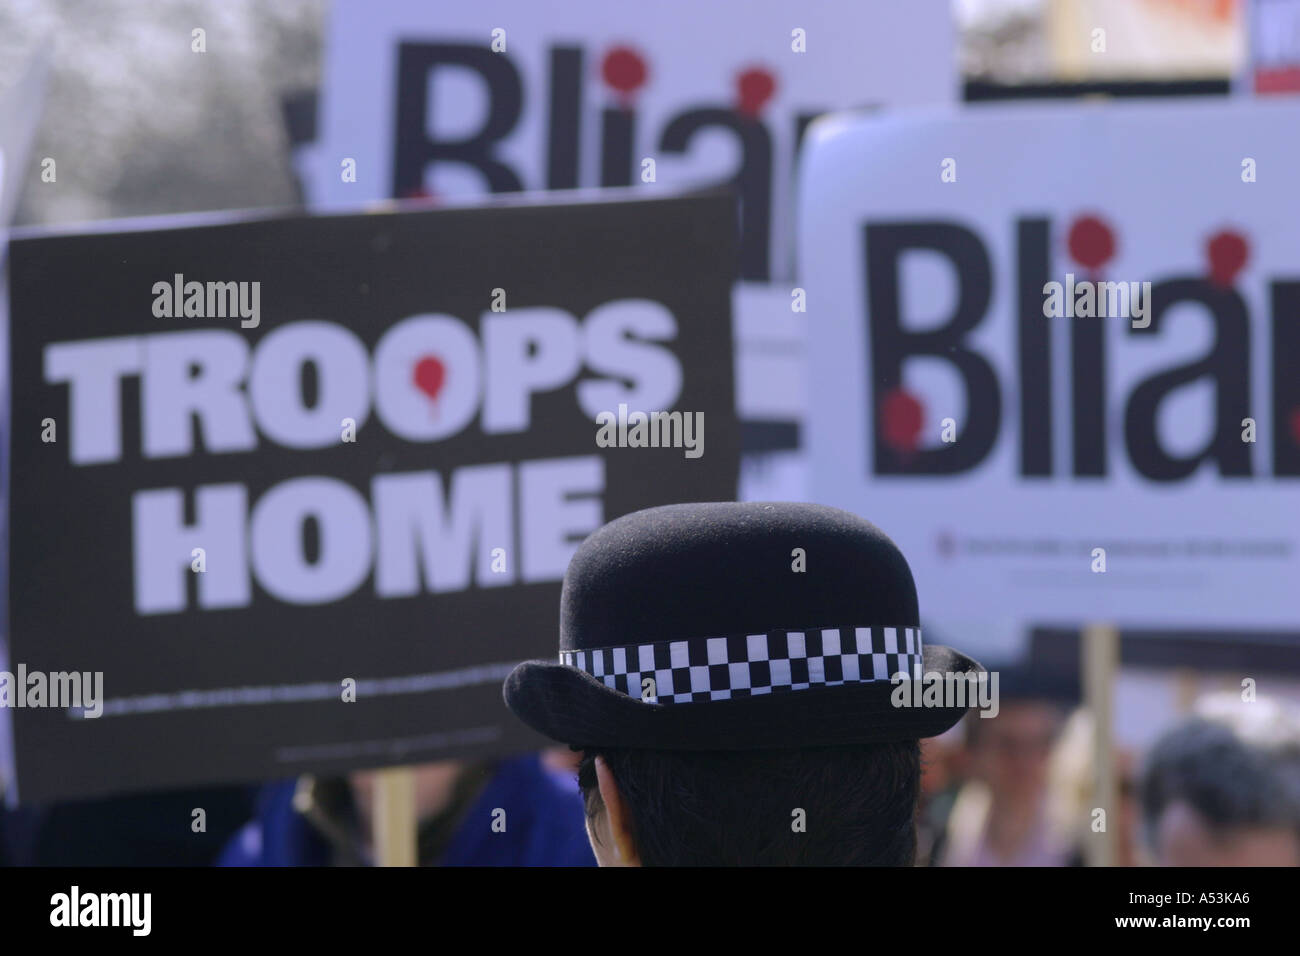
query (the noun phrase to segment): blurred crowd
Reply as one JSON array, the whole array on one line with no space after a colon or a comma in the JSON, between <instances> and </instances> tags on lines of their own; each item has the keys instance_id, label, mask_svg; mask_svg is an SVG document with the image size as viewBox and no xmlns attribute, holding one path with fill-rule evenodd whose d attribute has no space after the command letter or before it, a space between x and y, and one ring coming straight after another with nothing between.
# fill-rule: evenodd
<instances>
[{"instance_id":1,"label":"blurred crowd","mask_svg":"<svg viewBox=\"0 0 1300 956\"><path fill-rule=\"evenodd\" d=\"M1300 866L1300 722L1292 709L1272 699L1243 700L1233 693L1211 694L1198 701L1190 714L1162 734L1145 754L1120 747L1111 752L1118 804L1108 809L1094 806L1095 741L1091 715L1056 689L1028 679L1003 692L998 716L986 720L973 711L953 732L922 743L926 769L919 832L921 862L941 866L1085 866L1092 858L1089 842L1110 839L1114 866Z\"/></svg>"},{"instance_id":2,"label":"blurred crowd","mask_svg":"<svg viewBox=\"0 0 1300 956\"><path fill-rule=\"evenodd\" d=\"M990 719L973 710L953 731L923 742L922 796L918 814L918 866L1076 866L1094 859L1088 841L1110 839L1115 866L1300 866L1300 716L1286 704L1228 693L1204 696L1145 753L1113 750L1119 803L1112 808L1093 807L1096 750L1092 722L1071 686L1021 670L1004 670L997 714ZM11 865L366 866L375 862L371 839L375 772L359 772L337 778L306 776L256 787L177 792L0 811L0 863ZM420 865L594 866L576 776L579 754L557 749L489 762L443 761L414 767ZM207 830L195 833L189 825L194 806L207 810Z\"/></svg>"}]
</instances>

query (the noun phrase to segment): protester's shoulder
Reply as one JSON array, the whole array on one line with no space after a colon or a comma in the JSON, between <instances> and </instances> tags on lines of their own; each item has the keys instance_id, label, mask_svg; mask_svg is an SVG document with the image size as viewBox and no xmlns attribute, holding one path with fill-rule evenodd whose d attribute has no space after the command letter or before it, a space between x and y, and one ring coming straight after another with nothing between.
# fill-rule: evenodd
<instances>
[{"instance_id":1,"label":"protester's shoulder","mask_svg":"<svg viewBox=\"0 0 1300 956\"><path fill-rule=\"evenodd\" d=\"M544 765L539 753L530 753L505 759L499 764L492 783L502 791L526 795L533 806L558 805L569 805L579 801L580 797L576 781L576 775L553 770Z\"/></svg>"},{"instance_id":2,"label":"protester's shoulder","mask_svg":"<svg viewBox=\"0 0 1300 956\"><path fill-rule=\"evenodd\" d=\"M298 822L293 806L293 799L297 786L296 778L269 783L262 787L257 798L256 815L234 834L223 849L217 860L217 866L257 866L274 865L278 855L276 849L283 849L287 830Z\"/></svg>"},{"instance_id":3,"label":"protester's shoulder","mask_svg":"<svg viewBox=\"0 0 1300 956\"><path fill-rule=\"evenodd\" d=\"M503 762L497 771L510 788L510 802L518 809L525 809L525 838L519 843L517 865L558 866L594 866L595 862L586 833L582 802L575 773L554 770L546 766L539 754L534 753Z\"/></svg>"},{"instance_id":4,"label":"protester's shoulder","mask_svg":"<svg viewBox=\"0 0 1300 956\"><path fill-rule=\"evenodd\" d=\"M575 782L571 787L564 774L548 770L536 753L496 761L483 789L443 858L443 866L587 866L595 864L586 835L580 797Z\"/></svg>"}]
</instances>

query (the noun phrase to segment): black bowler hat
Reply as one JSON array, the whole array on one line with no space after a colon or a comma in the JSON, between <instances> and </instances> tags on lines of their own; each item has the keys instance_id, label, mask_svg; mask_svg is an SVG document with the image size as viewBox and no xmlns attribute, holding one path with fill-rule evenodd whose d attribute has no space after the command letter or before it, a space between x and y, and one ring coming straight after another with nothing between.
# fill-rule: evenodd
<instances>
[{"instance_id":1,"label":"black bowler hat","mask_svg":"<svg viewBox=\"0 0 1300 956\"><path fill-rule=\"evenodd\" d=\"M922 645L915 586L909 567L896 545L874 525L848 512L820 505L785 503L703 503L652 508L619 518L590 535L571 560L562 586L559 660L523 662L507 678L503 689L507 705L525 723L554 740L573 745L669 750L738 750L849 745L935 736L957 723L967 707L893 706L894 675L980 674L980 664L948 647Z\"/></svg>"}]
</instances>

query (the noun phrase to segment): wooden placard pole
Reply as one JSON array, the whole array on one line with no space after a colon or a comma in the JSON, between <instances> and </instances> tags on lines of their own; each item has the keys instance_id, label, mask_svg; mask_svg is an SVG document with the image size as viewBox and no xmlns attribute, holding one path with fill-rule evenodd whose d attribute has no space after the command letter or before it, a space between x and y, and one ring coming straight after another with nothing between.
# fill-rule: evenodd
<instances>
[{"instance_id":1,"label":"wooden placard pole","mask_svg":"<svg viewBox=\"0 0 1300 956\"><path fill-rule=\"evenodd\" d=\"M1114 866L1117 862L1117 827L1121 824L1114 747L1113 707L1115 678L1119 659L1119 635L1114 626L1102 624L1085 626L1081 643L1081 666L1084 677L1085 701L1093 720L1093 795L1091 807L1105 810L1106 829L1098 832L1090 827L1089 838L1084 844L1084 855L1087 866Z\"/></svg>"},{"instance_id":2,"label":"wooden placard pole","mask_svg":"<svg viewBox=\"0 0 1300 956\"><path fill-rule=\"evenodd\" d=\"M383 768L376 772L373 808L372 835L376 864L380 866L417 866L417 827L415 803L415 781L412 767L399 767Z\"/></svg>"},{"instance_id":3,"label":"wooden placard pole","mask_svg":"<svg viewBox=\"0 0 1300 956\"><path fill-rule=\"evenodd\" d=\"M1180 668L1174 672L1174 680L1177 712L1181 716L1189 714L1193 709L1199 694L1199 685L1196 672L1188 668Z\"/></svg>"}]
</instances>

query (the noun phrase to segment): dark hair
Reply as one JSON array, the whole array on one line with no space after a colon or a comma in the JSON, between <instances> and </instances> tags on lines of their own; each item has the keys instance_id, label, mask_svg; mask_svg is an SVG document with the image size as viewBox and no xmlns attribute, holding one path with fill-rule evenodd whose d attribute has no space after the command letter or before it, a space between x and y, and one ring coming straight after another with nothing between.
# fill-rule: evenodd
<instances>
[{"instance_id":1,"label":"dark hair","mask_svg":"<svg viewBox=\"0 0 1300 956\"><path fill-rule=\"evenodd\" d=\"M734 865L913 865L916 848L915 816L920 784L920 749L917 740L846 747L726 752L700 752L583 748L578 777L589 819L604 809L597 786L594 757L604 757L631 818L634 840L642 863L647 866ZM802 810L803 825L798 828L796 810Z\"/></svg>"},{"instance_id":2,"label":"dark hair","mask_svg":"<svg viewBox=\"0 0 1300 956\"><path fill-rule=\"evenodd\" d=\"M1141 804L1148 842L1152 842L1161 815L1172 803L1185 802L1197 812L1211 829L1222 834L1246 827L1292 827L1300 834L1300 796L1288 778L1289 762L1284 755L1273 754L1240 738L1233 728L1195 717L1165 734L1153 747L1145 768L1141 788Z\"/></svg>"}]
</instances>

